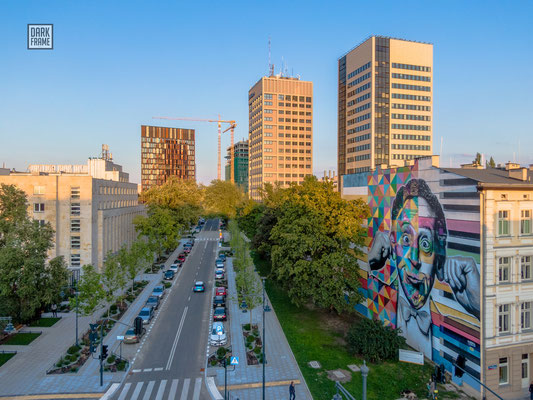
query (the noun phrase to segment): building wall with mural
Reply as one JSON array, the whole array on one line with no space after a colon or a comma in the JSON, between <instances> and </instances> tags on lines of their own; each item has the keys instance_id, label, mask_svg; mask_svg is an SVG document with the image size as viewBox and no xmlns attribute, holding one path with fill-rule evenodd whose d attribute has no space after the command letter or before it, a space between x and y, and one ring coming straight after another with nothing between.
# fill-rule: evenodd
<instances>
[{"instance_id":1,"label":"building wall with mural","mask_svg":"<svg viewBox=\"0 0 533 400\"><path fill-rule=\"evenodd\" d=\"M357 306L357 310L369 318L378 319L395 328L400 328L410 346L424 353L426 357L453 373L452 363L459 353L467 359L466 370L476 378L480 378L480 230L479 196L475 182L432 166L432 159L421 159L410 166L388 169L379 168L367 175L368 197L371 214L368 223L368 247L361 263L362 273L362 289L367 301ZM471 387L479 390L479 384L465 374L462 379ZM462 383L460 378L453 378L458 384Z\"/></svg>"}]
</instances>

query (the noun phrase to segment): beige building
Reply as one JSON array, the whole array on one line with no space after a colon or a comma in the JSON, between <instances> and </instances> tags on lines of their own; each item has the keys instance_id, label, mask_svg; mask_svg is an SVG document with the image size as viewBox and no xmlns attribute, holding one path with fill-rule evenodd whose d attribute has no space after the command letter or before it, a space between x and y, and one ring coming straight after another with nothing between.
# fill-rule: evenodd
<instances>
[{"instance_id":1,"label":"beige building","mask_svg":"<svg viewBox=\"0 0 533 400\"><path fill-rule=\"evenodd\" d=\"M0 183L16 185L28 195L29 214L37 221L50 222L55 232L55 246L50 252L50 257L63 256L70 268L75 270L86 264L92 264L101 269L106 253L119 251L120 247L135 240L136 234L132 221L135 216L144 214L144 206L139 205L137 184L129 182L129 175L122 171L122 167L114 163L107 155L106 158L90 158L86 165L30 165L27 172L10 172L6 174L0 174Z\"/></svg>"},{"instance_id":2,"label":"beige building","mask_svg":"<svg viewBox=\"0 0 533 400\"><path fill-rule=\"evenodd\" d=\"M393 166L402 166L404 161L433 154L432 150L433 46L430 44L373 35L338 60L339 75L338 96L338 176L369 171L380 165Z\"/></svg>"},{"instance_id":3,"label":"beige building","mask_svg":"<svg viewBox=\"0 0 533 400\"><path fill-rule=\"evenodd\" d=\"M313 139L313 83L308 81L302 81L297 78L280 76L273 76L263 77L249 90L249 191L251 199L260 200L260 195L259 191L265 183L280 183L283 188L292 183L300 183L304 180L305 176L312 175Z\"/></svg>"}]
</instances>

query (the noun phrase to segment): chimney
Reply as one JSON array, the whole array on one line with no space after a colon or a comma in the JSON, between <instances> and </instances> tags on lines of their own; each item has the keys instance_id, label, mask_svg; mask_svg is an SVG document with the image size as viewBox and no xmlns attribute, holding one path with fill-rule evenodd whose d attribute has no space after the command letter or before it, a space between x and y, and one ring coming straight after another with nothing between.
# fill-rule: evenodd
<instances>
[{"instance_id":1,"label":"chimney","mask_svg":"<svg viewBox=\"0 0 533 400\"><path fill-rule=\"evenodd\" d=\"M529 170L532 171L533 171L533 164L529 164Z\"/></svg>"},{"instance_id":2,"label":"chimney","mask_svg":"<svg viewBox=\"0 0 533 400\"><path fill-rule=\"evenodd\" d=\"M519 169L521 168L520 164L511 162L509 162L505 164L505 169L508 171L515 169Z\"/></svg>"},{"instance_id":3,"label":"chimney","mask_svg":"<svg viewBox=\"0 0 533 400\"><path fill-rule=\"evenodd\" d=\"M527 181L528 175L528 169L526 168L521 168L517 169L510 169L508 170L510 179L511 178L516 179L523 181Z\"/></svg>"}]
</instances>

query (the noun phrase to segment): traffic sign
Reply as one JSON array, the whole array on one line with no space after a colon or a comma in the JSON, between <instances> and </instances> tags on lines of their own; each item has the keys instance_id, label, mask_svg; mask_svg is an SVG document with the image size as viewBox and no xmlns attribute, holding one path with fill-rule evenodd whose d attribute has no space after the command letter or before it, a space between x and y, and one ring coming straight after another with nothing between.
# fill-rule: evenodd
<instances>
[{"instance_id":1,"label":"traffic sign","mask_svg":"<svg viewBox=\"0 0 533 400\"><path fill-rule=\"evenodd\" d=\"M231 357L230 358L230 365L238 365L239 363L239 358L237 356L233 356Z\"/></svg>"},{"instance_id":2,"label":"traffic sign","mask_svg":"<svg viewBox=\"0 0 533 400\"><path fill-rule=\"evenodd\" d=\"M124 336L117 336L117 340L124 340Z\"/></svg>"},{"instance_id":3,"label":"traffic sign","mask_svg":"<svg viewBox=\"0 0 533 400\"><path fill-rule=\"evenodd\" d=\"M223 330L222 326L218 326L217 325L216 330L217 335L221 335L223 334Z\"/></svg>"}]
</instances>

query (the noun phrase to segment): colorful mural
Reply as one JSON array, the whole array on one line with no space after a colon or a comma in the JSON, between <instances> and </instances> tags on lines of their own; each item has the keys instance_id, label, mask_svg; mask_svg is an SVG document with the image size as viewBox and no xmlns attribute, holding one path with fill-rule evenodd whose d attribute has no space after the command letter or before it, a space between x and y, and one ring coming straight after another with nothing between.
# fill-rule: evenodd
<instances>
[{"instance_id":1,"label":"colorful mural","mask_svg":"<svg viewBox=\"0 0 533 400\"><path fill-rule=\"evenodd\" d=\"M366 269L362 283L367 301L357 309L369 317L382 320L385 324L400 328L409 345L421 351L429 358L453 372L452 363L458 353L465 355L469 372L479 378L479 348L480 288L479 259L479 213L471 212L466 217L461 214L461 204L466 201L459 196L448 196L443 206L440 199L450 188L441 187L440 169L432 167L420 171L418 162L411 166L388 170L379 169L368 176L369 203L371 210L368 226L369 243ZM467 382L477 388L476 382Z\"/></svg>"}]
</instances>

